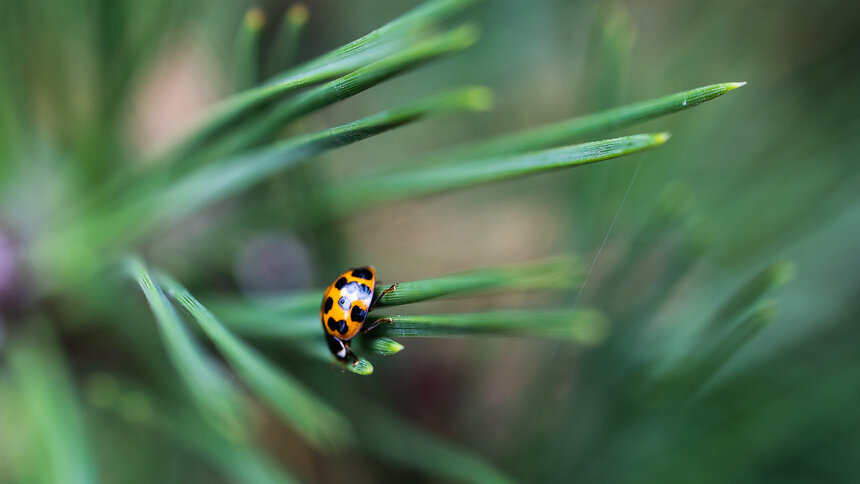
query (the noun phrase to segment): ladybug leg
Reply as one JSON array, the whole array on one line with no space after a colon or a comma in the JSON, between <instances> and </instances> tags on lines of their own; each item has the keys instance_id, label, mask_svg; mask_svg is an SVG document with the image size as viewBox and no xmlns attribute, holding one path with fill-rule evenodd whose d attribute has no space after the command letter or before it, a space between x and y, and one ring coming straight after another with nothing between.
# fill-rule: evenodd
<instances>
[{"instance_id":1,"label":"ladybug leg","mask_svg":"<svg viewBox=\"0 0 860 484\"><path fill-rule=\"evenodd\" d=\"M355 366L359 359L351 350L350 346L351 342L338 339L326 333L326 340L330 349L338 362L340 362L344 371L345 365L350 356L353 360L353 366Z\"/></svg>"},{"instance_id":2,"label":"ladybug leg","mask_svg":"<svg viewBox=\"0 0 860 484\"><path fill-rule=\"evenodd\" d=\"M354 367L358 363L359 359L351 350L351 342L345 342L345 346L347 351L346 357L343 362L345 364L346 359L350 357L353 359L352 366Z\"/></svg>"},{"instance_id":3,"label":"ladybug leg","mask_svg":"<svg viewBox=\"0 0 860 484\"><path fill-rule=\"evenodd\" d=\"M382 318L375 320L369 327L361 329L364 334L365 333L369 332L381 323L386 323L393 324L393 320L390 318Z\"/></svg>"},{"instance_id":4,"label":"ladybug leg","mask_svg":"<svg viewBox=\"0 0 860 484\"><path fill-rule=\"evenodd\" d=\"M368 313L372 310L383 296L397 287L397 284L394 284L389 287L383 291L377 296L373 299L368 308Z\"/></svg>"}]
</instances>

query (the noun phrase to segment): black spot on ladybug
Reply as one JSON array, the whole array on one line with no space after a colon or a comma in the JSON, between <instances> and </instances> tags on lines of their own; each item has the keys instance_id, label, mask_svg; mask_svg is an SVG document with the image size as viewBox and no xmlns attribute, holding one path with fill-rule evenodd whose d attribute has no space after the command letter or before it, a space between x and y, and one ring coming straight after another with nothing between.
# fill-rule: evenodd
<instances>
[{"instance_id":1,"label":"black spot on ladybug","mask_svg":"<svg viewBox=\"0 0 860 484\"><path fill-rule=\"evenodd\" d=\"M330 311L333 305L333 300L330 296L325 300L324 307L324 312L326 312L326 313Z\"/></svg>"},{"instance_id":2,"label":"black spot on ladybug","mask_svg":"<svg viewBox=\"0 0 860 484\"><path fill-rule=\"evenodd\" d=\"M345 320L341 320L337 322L338 327L337 331L341 334L346 334L348 328L347 324Z\"/></svg>"},{"instance_id":3,"label":"black spot on ladybug","mask_svg":"<svg viewBox=\"0 0 860 484\"><path fill-rule=\"evenodd\" d=\"M367 312L357 305L352 307L351 314L351 318L353 322L363 323L367 314Z\"/></svg>"},{"instance_id":4,"label":"black spot on ladybug","mask_svg":"<svg viewBox=\"0 0 860 484\"><path fill-rule=\"evenodd\" d=\"M337 359L342 361L346 359L347 352L344 350L346 349L344 343L336 338L330 335L326 335L326 341L330 350L335 356Z\"/></svg>"},{"instance_id":5,"label":"black spot on ladybug","mask_svg":"<svg viewBox=\"0 0 860 484\"><path fill-rule=\"evenodd\" d=\"M360 268L352 270L352 276L358 278L368 280L372 279L373 275L371 271L367 268Z\"/></svg>"},{"instance_id":6,"label":"black spot on ladybug","mask_svg":"<svg viewBox=\"0 0 860 484\"><path fill-rule=\"evenodd\" d=\"M361 299L365 299L372 296L372 291L369 286L368 286L364 284L359 284L358 287L360 293L360 297Z\"/></svg>"},{"instance_id":7,"label":"black spot on ladybug","mask_svg":"<svg viewBox=\"0 0 860 484\"><path fill-rule=\"evenodd\" d=\"M344 277L340 277L335 283L335 287L339 290L343 288L347 283L347 279Z\"/></svg>"},{"instance_id":8,"label":"black spot on ladybug","mask_svg":"<svg viewBox=\"0 0 860 484\"><path fill-rule=\"evenodd\" d=\"M337 321L333 318L329 317L327 323L328 328L333 332L338 331L339 325Z\"/></svg>"}]
</instances>

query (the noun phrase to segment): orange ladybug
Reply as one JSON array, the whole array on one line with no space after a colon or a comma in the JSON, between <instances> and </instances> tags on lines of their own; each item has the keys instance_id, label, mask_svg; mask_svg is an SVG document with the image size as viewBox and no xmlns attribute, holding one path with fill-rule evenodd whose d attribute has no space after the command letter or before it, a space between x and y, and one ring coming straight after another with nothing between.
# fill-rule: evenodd
<instances>
[{"instance_id":1,"label":"orange ladybug","mask_svg":"<svg viewBox=\"0 0 860 484\"><path fill-rule=\"evenodd\" d=\"M383 295L395 289L396 285L392 285L374 298L375 276L375 269L371 266L367 266L349 270L341 275L325 290L320 313L321 320L326 340L329 348L339 362L345 362L349 357L353 357L353 366L357 363L358 359L350 349L351 340L360 332L368 332L382 322L391 322L391 319L377 319L370 327L365 327L367 315L373 308Z\"/></svg>"}]
</instances>

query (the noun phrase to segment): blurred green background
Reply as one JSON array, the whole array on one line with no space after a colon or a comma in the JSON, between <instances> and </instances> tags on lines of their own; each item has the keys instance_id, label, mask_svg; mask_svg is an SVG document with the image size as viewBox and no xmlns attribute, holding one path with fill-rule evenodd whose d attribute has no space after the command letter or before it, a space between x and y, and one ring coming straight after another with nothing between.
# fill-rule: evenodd
<instances>
[{"instance_id":1,"label":"blurred green background","mask_svg":"<svg viewBox=\"0 0 860 484\"><path fill-rule=\"evenodd\" d=\"M235 142L273 111L314 90L311 86L246 107L211 136L193 138L221 104L264 92L267 80L289 68L307 74L310 61L416 8L419 2L237 1L0 0L0 482L856 482L860 449L860 328L860 224L858 3L845 1L482 1L411 30L387 32L377 54L310 83L329 81L468 22L477 27L481 39L356 95L297 109L254 141ZM532 148L494 153L486 167L537 149L640 133L670 131L666 145L610 161L483 184L465 181L452 147L716 83L742 81L748 85L698 107L636 124L612 124ZM347 267L373 264L383 285L404 281L403 300L384 300L379 313L401 317L354 346L372 375L342 371L322 343L317 312L322 289ZM481 88L417 109L429 118L333 151L274 144L416 102L463 84L487 86L494 94L492 110ZM399 172L414 177L415 193L385 192ZM422 194L434 167L441 169L444 193ZM456 297L430 299L430 285Z\"/></svg>"}]
</instances>

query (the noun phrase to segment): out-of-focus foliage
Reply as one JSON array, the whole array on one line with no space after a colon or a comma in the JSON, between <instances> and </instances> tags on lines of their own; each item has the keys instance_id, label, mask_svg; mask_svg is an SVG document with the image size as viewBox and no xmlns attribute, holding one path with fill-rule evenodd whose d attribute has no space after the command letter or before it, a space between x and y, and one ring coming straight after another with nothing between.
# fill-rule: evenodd
<instances>
[{"instance_id":1,"label":"out-of-focus foliage","mask_svg":"<svg viewBox=\"0 0 860 484\"><path fill-rule=\"evenodd\" d=\"M434 0L418 2L229 2L0 0L0 441L0 482L702 482L852 482L858 473L858 316L860 231L857 32L860 7L847 1L706 3L595 1ZM348 266L376 265L379 291L398 281L369 317L392 319L353 343L359 362L341 369L322 340L318 311L323 287Z\"/></svg>"}]
</instances>

